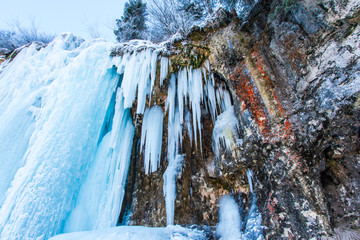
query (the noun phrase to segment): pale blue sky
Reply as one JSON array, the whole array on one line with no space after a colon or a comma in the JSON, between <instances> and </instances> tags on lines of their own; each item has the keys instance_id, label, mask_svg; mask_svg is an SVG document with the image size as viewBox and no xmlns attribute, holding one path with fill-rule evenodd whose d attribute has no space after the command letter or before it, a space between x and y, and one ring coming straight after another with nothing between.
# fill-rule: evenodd
<instances>
[{"instance_id":1,"label":"pale blue sky","mask_svg":"<svg viewBox=\"0 0 360 240\"><path fill-rule=\"evenodd\" d=\"M70 32L87 39L90 38L89 30L89 26L93 26L100 34L104 38L108 40L115 41L115 39L112 28L115 26L115 19L121 17L123 10L123 6L126 0L0 0L1 11L0 18L0 29L8 29L8 24L14 21L19 21L22 25L27 26L34 20L40 32L55 34L57 35L63 32Z\"/></svg>"}]
</instances>

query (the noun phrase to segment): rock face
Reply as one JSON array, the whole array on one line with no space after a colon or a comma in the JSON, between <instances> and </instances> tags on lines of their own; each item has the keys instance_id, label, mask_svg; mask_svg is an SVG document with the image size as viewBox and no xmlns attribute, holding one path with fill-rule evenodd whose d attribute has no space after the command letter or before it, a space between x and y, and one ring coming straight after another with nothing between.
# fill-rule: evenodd
<instances>
[{"instance_id":1,"label":"rock face","mask_svg":"<svg viewBox=\"0 0 360 240\"><path fill-rule=\"evenodd\" d=\"M185 42L175 43L184 47L188 43L208 49L207 55L216 82L230 91L240 125L239 134L241 140L231 154L223 150L218 160L212 152L212 135L213 125L210 115L203 108L202 151L190 144L189 135L183 134L183 151L185 155L182 171L177 180L177 195L175 203L175 224L191 224L215 226L218 221L218 201L223 194L241 196L246 207L249 203L248 197L249 189L245 171L250 168L254 171L254 181L259 210L262 215L265 239L319 239L333 234L335 228L360 230L360 140L360 26L360 4L357 0L301 1L262 0L256 3L244 23L225 12L218 12L218 20L201 29L194 29ZM162 164L157 172L145 176L140 154L134 153L125 202L132 213L129 217L129 223L135 225L162 226L166 225L165 204L163 193L163 175L167 164L166 159L167 125L164 126ZM137 146L139 139L135 138L133 146ZM135 147L133 153L140 151Z\"/></svg>"}]
</instances>

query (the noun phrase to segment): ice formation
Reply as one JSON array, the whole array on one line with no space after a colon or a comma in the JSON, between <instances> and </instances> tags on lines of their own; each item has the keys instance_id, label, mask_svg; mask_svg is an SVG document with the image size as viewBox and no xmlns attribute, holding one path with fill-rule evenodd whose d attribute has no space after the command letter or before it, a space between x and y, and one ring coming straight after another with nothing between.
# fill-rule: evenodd
<instances>
[{"instance_id":1,"label":"ice formation","mask_svg":"<svg viewBox=\"0 0 360 240\"><path fill-rule=\"evenodd\" d=\"M225 195L220 199L219 206L219 224L217 225L216 232L220 235L222 240L243 240L244 238L242 232L241 233L242 222L239 211L239 208L235 200L230 195Z\"/></svg>"},{"instance_id":2,"label":"ice formation","mask_svg":"<svg viewBox=\"0 0 360 240\"><path fill-rule=\"evenodd\" d=\"M13 61L4 68L0 76L0 122L6 125L1 125L1 147L13 142L21 142L6 150L0 149L0 164L4 170L8 172L6 181L1 182L0 239L46 239L55 234L61 232L63 222L71 211L80 185L86 175L88 167L92 162L98 147L98 142L106 112L119 77L115 70L109 67L109 52L111 44L99 41L83 43L72 35L66 34L58 37L48 46L39 50L33 45L21 51ZM15 132L9 136L6 129L13 129ZM13 138L9 142L4 136ZM25 133L20 135L19 129Z\"/></svg>"},{"instance_id":3,"label":"ice formation","mask_svg":"<svg viewBox=\"0 0 360 240\"><path fill-rule=\"evenodd\" d=\"M238 133L238 129L239 125L238 120L235 115L234 108L233 106L229 106L223 113L221 113L218 117L215 123L212 135L213 141L213 150L216 157L219 157L220 153L221 146L224 146L227 151L229 152L235 148L237 139L239 138Z\"/></svg>"},{"instance_id":4,"label":"ice formation","mask_svg":"<svg viewBox=\"0 0 360 240\"><path fill-rule=\"evenodd\" d=\"M244 220L239 212L244 210L237 203L234 198L228 195L223 196L220 200L219 205L219 216L220 220L216 228L216 233L221 237L220 240L260 240L264 239L262 232L263 227L261 225L261 215L258 211L256 201L256 197L253 191L252 182L253 172L249 169L247 172L250 190L250 196L252 200L250 208ZM241 203L241 199L238 201Z\"/></svg>"},{"instance_id":5,"label":"ice formation","mask_svg":"<svg viewBox=\"0 0 360 240\"><path fill-rule=\"evenodd\" d=\"M131 151L133 140L134 130L129 109L124 109L122 89L118 88L116 98L115 111L111 126L111 130L105 135L101 141L95 156L94 162L85 181L80 190L76 205L65 225L65 232L70 232L97 229L101 229L116 226L119 216L120 210L124 196L127 176L130 162Z\"/></svg>"},{"instance_id":6,"label":"ice formation","mask_svg":"<svg viewBox=\"0 0 360 240\"><path fill-rule=\"evenodd\" d=\"M169 59L165 57L163 57L161 58L160 67L160 86L164 85L163 84L163 82L166 78L168 73L169 62Z\"/></svg>"},{"instance_id":7,"label":"ice formation","mask_svg":"<svg viewBox=\"0 0 360 240\"><path fill-rule=\"evenodd\" d=\"M185 67L174 73L169 73L170 59L161 56L161 48L141 41L124 44L121 56L109 56L115 45L98 40L86 42L69 34L63 34L45 47L34 44L23 49L15 58L0 65L0 239L46 239L59 233L110 228L117 225L125 190L135 130L132 115L142 116L140 150L144 159L144 169L146 174L157 171L161 160L163 128L163 119L168 117L167 168L163 176L167 218L167 225L174 225L176 190L176 181L182 170L182 137L186 131L190 140L201 152L202 110L208 111L214 123L213 139L214 151L218 155L221 147L232 149L237 132L238 124L231 101L230 94L223 85L216 85L208 60L200 69ZM78 239L91 237L116 236L125 238L139 229L139 234L133 236L143 238L142 233L157 236L162 239L190 239L190 230L173 227L161 229L131 228L119 228L97 232L59 236L53 239ZM165 110L151 98L156 84L168 87ZM245 235L255 236L251 229L257 229L261 216L257 215L256 198L253 194L253 222L247 220ZM161 74L156 80L157 71ZM116 229L126 230L121 232Z\"/></svg>"},{"instance_id":8,"label":"ice formation","mask_svg":"<svg viewBox=\"0 0 360 240\"><path fill-rule=\"evenodd\" d=\"M156 171L160 163L161 155L162 138L163 126L163 112L161 107L155 105L151 108L146 110L143 119L140 149L142 153L144 150L144 165L146 174Z\"/></svg>"}]
</instances>

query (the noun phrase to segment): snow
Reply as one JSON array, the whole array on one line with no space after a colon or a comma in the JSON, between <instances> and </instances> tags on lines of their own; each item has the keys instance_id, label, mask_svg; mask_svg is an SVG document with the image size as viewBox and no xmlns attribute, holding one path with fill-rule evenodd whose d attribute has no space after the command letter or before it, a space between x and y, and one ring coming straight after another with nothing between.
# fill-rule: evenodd
<instances>
[{"instance_id":1,"label":"snow","mask_svg":"<svg viewBox=\"0 0 360 240\"><path fill-rule=\"evenodd\" d=\"M153 228L137 226L121 226L119 227L111 228L97 231L79 232L58 235L49 239L52 240L114 240L114 239L119 240L179 240L205 240L206 238L205 234L200 230L184 228L179 226L169 226L165 228Z\"/></svg>"},{"instance_id":2,"label":"snow","mask_svg":"<svg viewBox=\"0 0 360 240\"><path fill-rule=\"evenodd\" d=\"M157 171L157 169L160 163L161 155L162 138L163 126L163 112L160 106L155 105L151 109L147 108L144 114L142 126L141 137L141 145L140 143L141 154L144 150L144 161L145 173L153 172Z\"/></svg>"},{"instance_id":3,"label":"snow","mask_svg":"<svg viewBox=\"0 0 360 240\"><path fill-rule=\"evenodd\" d=\"M233 106L227 108L227 110L219 115L214 125L212 136L213 140L212 145L213 151L216 157L218 158L220 154L220 150L223 145L226 151L231 151L235 148L236 144L239 137L238 134L238 130L239 126L238 119L236 118Z\"/></svg>"}]
</instances>

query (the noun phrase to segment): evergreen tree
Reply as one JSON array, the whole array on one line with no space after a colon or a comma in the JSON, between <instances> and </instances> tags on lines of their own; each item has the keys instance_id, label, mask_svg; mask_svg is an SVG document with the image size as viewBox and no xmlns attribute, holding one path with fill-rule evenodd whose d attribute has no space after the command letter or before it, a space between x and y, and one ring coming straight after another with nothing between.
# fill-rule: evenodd
<instances>
[{"instance_id":1,"label":"evergreen tree","mask_svg":"<svg viewBox=\"0 0 360 240\"><path fill-rule=\"evenodd\" d=\"M143 39L147 28L145 23L146 19L146 3L143 3L142 0L129 0L129 2L125 3L124 11L123 15L120 19L116 19L116 28L114 31L117 41L121 42L126 41L133 39Z\"/></svg>"}]
</instances>

